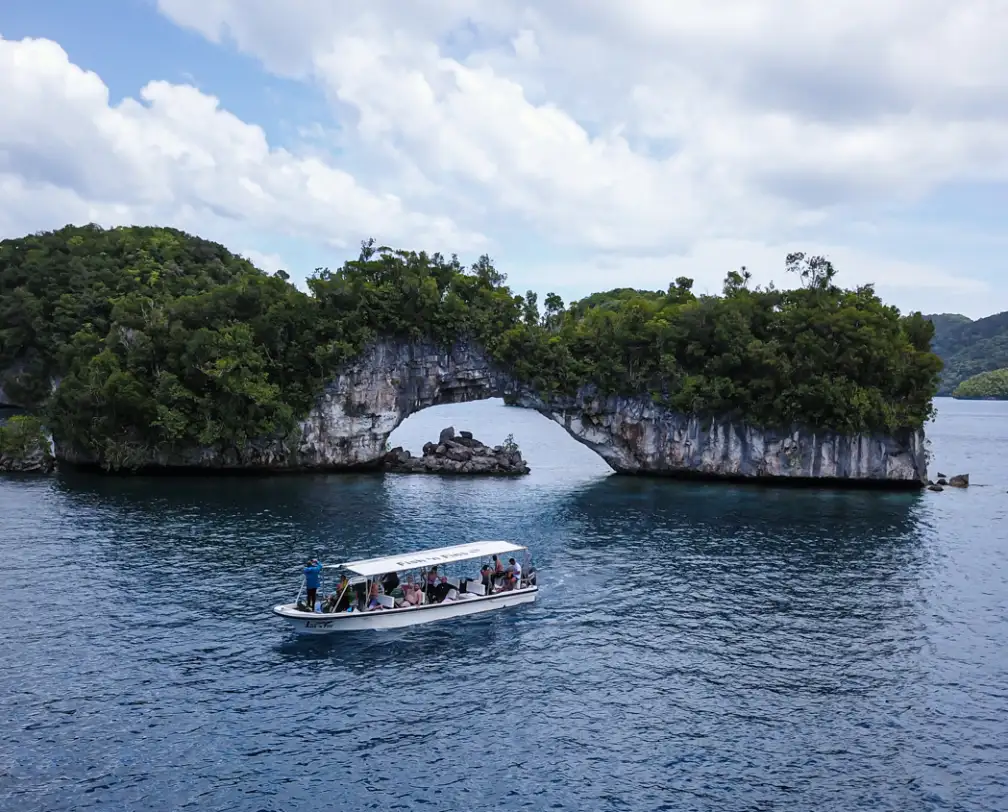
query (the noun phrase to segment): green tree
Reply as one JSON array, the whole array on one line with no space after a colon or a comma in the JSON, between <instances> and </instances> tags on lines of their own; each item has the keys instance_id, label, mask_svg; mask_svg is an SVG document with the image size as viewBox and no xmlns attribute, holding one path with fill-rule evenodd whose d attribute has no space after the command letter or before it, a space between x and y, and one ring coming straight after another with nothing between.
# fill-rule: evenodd
<instances>
[{"instance_id":1,"label":"green tree","mask_svg":"<svg viewBox=\"0 0 1008 812\"><path fill-rule=\"evenodd\" d=\"M590 392L647 398L675 410L703 415L731 415L757 426L807 425L851 432L889 432L920 427L929 418L942 362L930 351L934 325L916 312L905 316L880 301L871 285L849 290L835 286L836 271L826 259L790 253L785 266L803 282L796 290L753 287L746 267L728 273L722 296L695 296L692 279L680 276L663 291L614 288L565 305L558 295L548 294L541 314L535 292L515 295L487 255L466 268L458 259L363 242L358 256L335 269L320 266L307 282L308 294L297 289L285 273L266 274L219 245L172 229L70 227L0 243L0 385L8 395L42 414L58 440L111 468L135 466L156 451L204 446L242 450L251 439L286 436L308 412L327 381L379 339L430 343L447 348L459 341L475 342L516 379L544 396Z\"/></svg>"}]
</instances>

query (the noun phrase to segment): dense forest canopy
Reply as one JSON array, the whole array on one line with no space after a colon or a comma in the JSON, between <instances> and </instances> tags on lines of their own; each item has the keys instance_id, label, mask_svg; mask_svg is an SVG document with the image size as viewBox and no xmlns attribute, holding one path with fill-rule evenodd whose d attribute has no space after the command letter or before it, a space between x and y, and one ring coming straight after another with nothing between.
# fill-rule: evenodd
<instances>
[{"instance_id":1,"label":"dense forest canopy","mask_svg":"<svg viewBox=\"0 0 1008 812\"><path fill-rule=\"evenodd\" d=\"M663 291L611 290L565 305L558 296L516 295L485 255L467 269L455 257L394 250L365 242L359 257L334 271L319 268L309 280L307 295L288 282L286 273L267 274L217 244L168 228L136 227L105 230L91 224L0 242L0 385L12 399L40 410L58 439L90 451L109 466L127 465L150 447L224 444L238 448L248 439L290 432L307 412L326 381L380 336L450 344L463 338L480 343L495 360L544 395L573 393L592 383L601 393L646 396L673 409L703 415L732 415L761 426L807 425L849 432L916 429L929 418L942 363L929 351L934 326L918 313L905 316L880 301L870 285L848 291L834 284L835 269L823 258L791 254L786 263L801 284L793 290L752 288L746 271L728 273L722 296L695 296L690 278L679 277Z\"/></svg>"},{"instance_id":2,"label":"dense forest canopy","mask_svg":"<svg viewBox=\"0 0 1008 812\"><path fill-rule=\"evenodd\" d=\"M983 373L967 379L958 385L953 393L953 397L961 399L975 399L1008 400L1008 367Z\"/></svg>"},{"instance_id":3,"label":"dense forest canopy","mask_svg":"<svg viewBox=\"0 0 1008 812\"><path fill-rule=\"evenodd\" d=\"M932 349L944 362L939 391L941 395L951 395L960 383L980 373L1008 368L1008 312L1004 312L974 321L960 314L942 314L926 316L936 326Z\"/></svg>"}]
</instances>

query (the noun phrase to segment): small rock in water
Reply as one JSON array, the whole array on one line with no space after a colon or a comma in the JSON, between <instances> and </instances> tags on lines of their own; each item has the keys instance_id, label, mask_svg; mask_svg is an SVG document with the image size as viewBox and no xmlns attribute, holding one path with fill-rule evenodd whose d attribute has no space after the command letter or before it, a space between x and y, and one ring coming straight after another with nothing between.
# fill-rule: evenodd
<instances>
[{"instance_id":1,"label":"small rock in water","mask_svg":"<svg viewBox=\"0 0 1008 812\"><path fill-rule=\"evenodd\" d=\"M383 463L385 470L401 473L431 473L477 475L502 475L511 476L528 474L530 470L518 449L505 449L502 445L492 449L474 438L471 432L462 432L456 437L453 427L442 430L438 443L424 443L422 457L412 457L408 450L397 447L386 453Z\"/></svg>"},{"instance_id":2,"label":"small rock in water","mask_svg":"<svg viewBox=\"0 0 1008 812\"><path fill-rule=\"evenodd\" d=\"M928 486L928 490L934 491L937 492L941 492L945 489L940 485L933 484Z\"/></svg>"},{"instance_id":3,"label":"small rock in water","mask_svg":"<svg viewBox=\"0 0 1008 812\"><path fill-rule=\"evenodd\" d=\"M950 478L947 483L949 487L965 488L969 486L969 474L960 474Z\"/></svg>"},{"instance_id":4,"label":"small rock in water","mask_svg":"<svg viewBox=\"0 0 1008 812\"><path fill-rule=\"evenodd\" d=\"M939 472L937 474L938 479L939 478L946 478L947 475L943 473Z\"/></svg>"},{"instance_id":5,"label":"small rock in water","mask_svg":"<svg viewBox=\"0 0 1008 812\"><path fill-rule=\"evenodd\" d=\"M939 477L937 484L943 486L947 485L948 483L944 477Z\"/></svg>"}]
</instances>

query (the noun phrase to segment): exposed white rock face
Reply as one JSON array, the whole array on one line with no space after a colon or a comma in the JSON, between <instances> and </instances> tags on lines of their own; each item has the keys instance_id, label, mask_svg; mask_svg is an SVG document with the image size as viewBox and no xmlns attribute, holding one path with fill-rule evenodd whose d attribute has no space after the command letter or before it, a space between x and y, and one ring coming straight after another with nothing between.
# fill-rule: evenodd
<instances>
[{"instance_id":1,"label":"exposed white rock face","mask_svg":"<svg viewBox=\"0 0 1008 812\"><path fill-rule=\"evenodd\" d=\"M378 462L383 458L388 437L408 416L429 406L499 397L514 391L514 385L509 376L494 367L479 347L459 343L447 351L429 344L409 344L381 342L329 385L302 426L301 438L296 451L297 465L301 467L322 467L364 465Z\"/></svg>"},{"instance_id":2,"label":"exposed white rock face","mask_svg":"<svg viewBox=\"0 0 1008 812\"><path fill-rule=\"evenodd\" d=\"M797 429L790 431L760 430L729 419L703 419L668 410L644 398L599 397L586 389L578 397L543 400L527 394L520 395L521 404L536 409L564 427L576 439L594 450L617 472L626 473L752 478L816 479L880 481L918 486L927 485L925 438L923 431L905 432L901 438L879 435L846 435Z\"/></svg>"}]
</instances>

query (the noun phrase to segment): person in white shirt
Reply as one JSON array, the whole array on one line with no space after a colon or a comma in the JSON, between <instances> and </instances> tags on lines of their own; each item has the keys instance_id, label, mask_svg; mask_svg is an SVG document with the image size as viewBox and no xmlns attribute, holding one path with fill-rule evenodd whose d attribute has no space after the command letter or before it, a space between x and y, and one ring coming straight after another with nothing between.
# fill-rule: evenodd
<instances>
[{"instance_id":1,"label":"person in white shirt","mask_svg":"<svg viewBox=\"0 0 1008 812\"><path fill-rule=\"evenodd\" d=\"M520 588L521 582L521 567L514 558L509 558L509 564L508 571L511 577L511 589L515 589Z\"/></svg>"}]
</instances>

